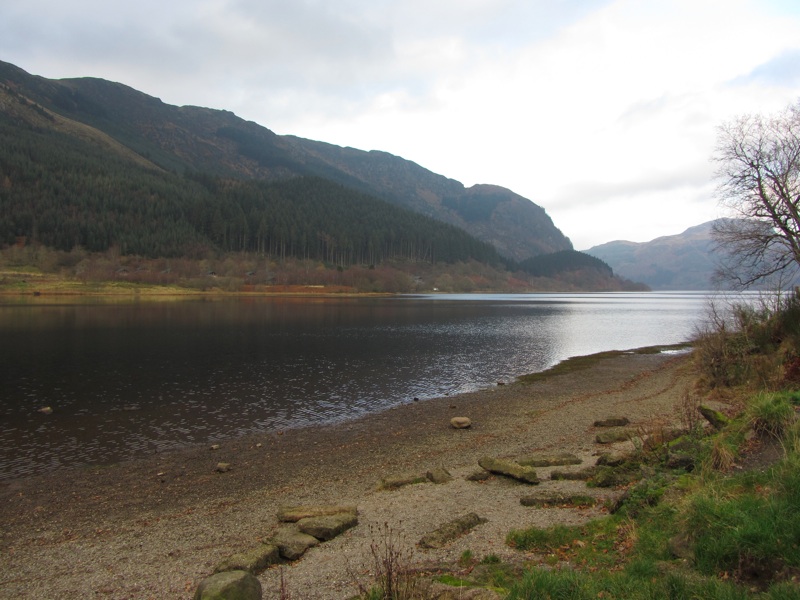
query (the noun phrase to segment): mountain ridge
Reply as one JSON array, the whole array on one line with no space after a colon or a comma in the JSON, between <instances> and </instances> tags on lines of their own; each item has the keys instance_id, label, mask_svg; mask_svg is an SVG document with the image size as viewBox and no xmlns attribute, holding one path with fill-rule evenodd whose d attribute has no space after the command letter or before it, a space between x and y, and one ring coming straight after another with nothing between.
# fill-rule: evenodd
<instances>
[{"instance_id":1,"label":"mountain ridge","mask_svg":"<svg viewBox=\"0 0 800 600\"><path fill-rule=\"evenodd\" d=\"M504 187L485 184L467 187L455 180L432 172L412 161L379 150L365 151L287 135L282 136L252 121L246 121L229 111L193 106L172 106L124 84L91 77L52 80L29 74L16 66L0 61L0 82L53 114L94 128L140 156L155 168L178 172L196 171L221 176L273 181L308 175L325 178L460 228L495 247L501 255L516 261L547 253L572 249L572 243L555 225L542 207Z\"/></svg>"},{"instance_id":2,"label":"mountain ridge","mask_svg":"<svg viewBox=\"0 0 800 600\"><path fill-rule=\"evenodd\" d=\"M617 240L594 246L583 252L602 260L610 266L617 275L646 284L654 290L712 290L717 285L714 278L717 267L717 261L714 256L715 243L711 234L716 220L690 227L678 234L662 236L646 242L633 242L625 240Z\"/></svg>"}]
</instances>

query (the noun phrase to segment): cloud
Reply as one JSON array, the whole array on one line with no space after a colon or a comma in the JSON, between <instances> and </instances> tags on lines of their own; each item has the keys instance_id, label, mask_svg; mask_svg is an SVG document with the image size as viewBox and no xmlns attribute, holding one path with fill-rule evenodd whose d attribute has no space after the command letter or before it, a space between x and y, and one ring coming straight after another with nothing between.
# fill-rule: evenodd
<instances>
[{"instance_id":1,"label":"cloud","mask_svg":"<svg viewBox=\"0 0 800 600\"><path fill-rule=\"evenodd\" d=\"M794 48L785 51L764 63L759 65L747 74L734 79L731 85L738 86L763 85L796 89L800 84L800 48Z\"/></svg>"},{"instance_id":2,"label":"cloud","mask_svg":"<svg viewBox=\"0 0 800 600\"><path fill-rule=\"evenodd\" d=\"M540 203L580 248L597 236L624 226L637 235L674 233L665 227L685 228L702 221L717 208L711 191L709 157L715 143L715 127L738 113L777 111L800 94L800 9L795 2L755 0L449 0L343 0L335 4L318 0L185 0L114 3L100 0L5 0L0 25L0 58L45 77L94 76L120 81L174 104L194 104L231 110L276 131L363 149L382 149L467 184L495 182ZM675 213L655 221L644 209L669 205Z\"/></svg>"},{"instance_id":3,"label":"cloud","mask_svg":"<svg viewBox=\"0 0 800 600\"><path fill-rule=\"evenodd\" d=\"M629 180L617 179L613 181L584 181L564 186L555 201L561 208L571 208L583 205L587 197L598 203L615 198L629 198L646 194L651 195L677 192L684 194L688 191L704 188L712 180L713 172L711 165L691 164L681 170L669 171L655 171L647 173L631 172Z\"/></svg>"}]
</instances>

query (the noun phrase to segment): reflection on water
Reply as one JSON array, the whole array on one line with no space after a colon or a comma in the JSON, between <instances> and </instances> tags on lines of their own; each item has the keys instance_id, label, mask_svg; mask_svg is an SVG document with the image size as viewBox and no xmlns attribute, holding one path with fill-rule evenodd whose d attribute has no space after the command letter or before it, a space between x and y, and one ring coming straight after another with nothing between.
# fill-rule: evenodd
<instances>
[{"instance_id":1,"label":"reflection on water","mask_svg":"<svg viewBox=\"0 0 800 600\"><path fill-rule=\"evenodd\" d=\"M322 299L231 299L208 301L54 304L0 304L0 479L77 464L113 461L193 443L203 443L255 432L270 432L303 425L336 422L405 402L474 390L548 367L568 357L601 351L681 342L689 339L708 302L703 294L489 295ZM54 410L49 416L37 411L47 405Z\"/></svg>"}]
</instances>

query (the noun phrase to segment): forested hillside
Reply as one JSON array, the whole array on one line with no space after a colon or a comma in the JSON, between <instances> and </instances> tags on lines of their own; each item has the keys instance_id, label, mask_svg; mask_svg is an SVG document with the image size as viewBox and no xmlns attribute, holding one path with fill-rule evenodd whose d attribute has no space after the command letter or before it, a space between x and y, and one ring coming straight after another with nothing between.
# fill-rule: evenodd
<instances>
[{"instance_id":1,"label":"forested hillside","mask_svg":"<svg viewBox=\"0 0 800 600\"><path fill-rule=\"evenodd\" d=\"M471 259L491 263L503 262L493 248L456 228L317 177L300 177L271 182L226 178L200 173L181 175L136 163L95 143L26 122L4 110L0 118L0 244L12 244L20 237L62 250L80 246L90 251L103 251L115 245L121 253L148 256L201 256L211 250L256 252L281 257L311 258L338 265L373 264L392 259L453 262Z\"/></svg>"},{"instance_id":2,"label":"forested hillside","mask_svg":"<svg viewBox=\"0 0 800 600\"><path fill-rule=\"evenodd\" d=\"M385 152L355 150L290 136L280 136L258 124L244 120L227 111L188 106L175 107L121 84L94 78L51 80L34 76L13 65L0 61L0 110L41 129L55 129L64 134L97 145L99 141L106 151L130 161L177 174L196 173L231 179L273 182L306 176L320 177L454 226L491 245L503 256L515 260L572 248L570 241L558 230L543 209L532 202L499 186L482 185L465 188L461 183L429 171L412 162Z\"/></svg>"}]
</instances>

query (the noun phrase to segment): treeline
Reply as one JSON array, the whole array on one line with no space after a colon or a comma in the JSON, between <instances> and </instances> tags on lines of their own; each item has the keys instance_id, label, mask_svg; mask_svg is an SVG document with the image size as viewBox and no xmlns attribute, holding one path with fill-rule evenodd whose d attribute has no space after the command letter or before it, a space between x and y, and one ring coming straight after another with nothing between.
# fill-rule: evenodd
<instances>
[{"instance_id":1,"label":"treeline","mask_svg":"<svg viewBox=\"0 0 800 600\"><path fill-rule=\"evenodd\" d=\"M522 270L535 277L553 277L562 273L585 270L596 271L609 277L613 275L613 270L608 264L597 258L585 253L573 250L567 250L533 257L521 262L519 266Z\"/></svg>"},{"instance_id":2,"label":"treeline","mask_svg":"<svg viewBox=\"0 0 800 600\"><path fill-rule=\"evenodd\" d=\"M0 245L11 245L23 240L66 251L78 246L95 253L114 248L124 255L201 258L215 252L249 252L282 258L317 260L336 265L377 264L390 260L451 263L470 260L501 265L504 261L493 248L457 228L398 207L321 178L307 177L271 182L223 179L205 174L179 174L144 167L91 141L18 122L5 113L0 118Z\"/></svg>"}]
</instances>

